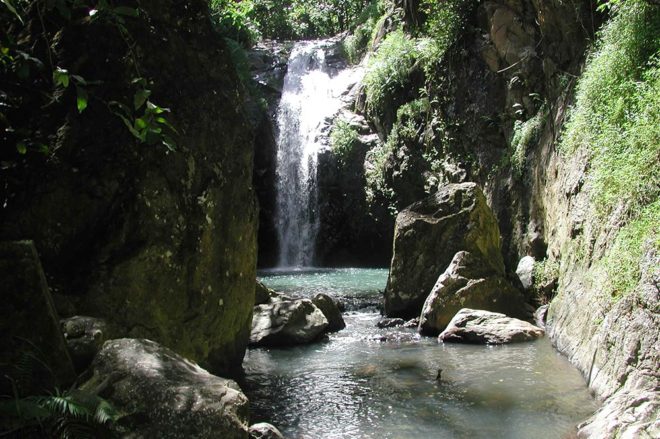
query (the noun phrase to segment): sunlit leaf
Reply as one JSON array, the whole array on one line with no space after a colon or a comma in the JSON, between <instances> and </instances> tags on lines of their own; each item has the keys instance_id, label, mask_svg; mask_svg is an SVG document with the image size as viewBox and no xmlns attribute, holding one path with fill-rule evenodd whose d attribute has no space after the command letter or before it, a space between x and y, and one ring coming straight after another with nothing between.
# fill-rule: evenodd
<instances>
[{"instance_id":1,"label":"sunlit leaf","mask_svg":"<svg viewBox=\"0 0 660 439\"><path fill-rule=\"evenodd\" d=\"M76 86L77 94L77 108L79 113L81 113L87 108L88 104L88 94L85 88L83 87Z\"/></svg>"}]
</instances>

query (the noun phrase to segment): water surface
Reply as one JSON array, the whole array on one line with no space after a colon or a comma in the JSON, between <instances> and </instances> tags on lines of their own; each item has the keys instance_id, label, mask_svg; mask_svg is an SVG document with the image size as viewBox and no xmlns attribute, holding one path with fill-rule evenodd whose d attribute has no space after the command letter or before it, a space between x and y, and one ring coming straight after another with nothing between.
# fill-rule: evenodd
<instances>
[{"instance_id":1,"label":"water surface","mask_svg":"<svg viewBox=\"0 0 660 439\"><path fill-rule=\"evenodd\" d=\"M355 309L344 315L348 328L317 344L279 349L250 349L244 363L246 374L245 390L250 400L253 422L268 421L278 426L288 438L322 439L379 438L561 438L569 436L577 423L589 416L597 408L579 372L544 339L535 342L494 347L437 343L436 339L419 337L412 328L379 329L374 326L381 316L372 308L359 309L364 304L376 303L386 282L387 270L340 269L291 272L262 272L261 280L274 289L293 295L309 296L322 291L344 300L350 297ZM441 380L435 380L441 368Z\"/></svg>"}]
</instances>

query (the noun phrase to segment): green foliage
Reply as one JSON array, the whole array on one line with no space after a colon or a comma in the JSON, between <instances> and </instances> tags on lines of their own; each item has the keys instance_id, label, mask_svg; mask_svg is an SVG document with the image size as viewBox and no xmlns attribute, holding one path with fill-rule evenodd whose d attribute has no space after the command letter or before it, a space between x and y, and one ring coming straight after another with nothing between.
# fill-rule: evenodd
<instances>
[{"instance_id":1,"label":"green foliage","mask_svg":"<svg viewBox=\"0 0 660 439\"><path fill-rule=\"evenodd\" d=\"M533 289L536 293L536 299L539 304L546 304L552 299L551 295L555 292L550 287L559 279L560 269L560 264L559 260L553 259L546 259L534 263L532 275L533 285Z\"/></svg>"},{"instance_id":2,"label":"green foliage","mask_svg":"<svg viewBox=\"0 0 660 439\"><path fill-rule=\"evenodd\" d=\"M408 84L409 76L418 57L419 53L416 41L399 29L391 33L385 38L369 61L364 81L366 95L367 111L372 114L378 113L380 108L390 103L395 94L400 91Z\"/></svg>"},{"instance_id":3,"label":"green foliage","mask_svg":"<svg viewBox=\"0 0 660 439\"><path fill-rule=\"evenodd\" d=\"M618 4L615 15L602 32L599 44L589 60L584 73L577 86L577 98L562 140L561 149L564 154L573 154L577 149L589 152L590 166L588 176L595 219L601 221L609 215L615 214L622 226L616 235L602 262L608 277L607 287L613 296L620 296L632 290L639 280L639 266L642 244L657 234L660 223L657 200L660 195L660 168L658 162L660 149L660 9L640 0L632 0ZM652 240L656 249L660 249L657 238Z\"/></svg>"},{"instance_id":4,"label":"green foliage","mask_svg":"<svg viewBox=\"0 0 660 439\"><path fill-rule=\"evenodd\" d=\"M119 419L120 415L110 403L96 395L79 390L73 390L61 392L57 389L52 395L42 396L31 396L20 398L0 400L0 413L4 419L3 425L15 434L35 434L43 437L64 438L99 438L99 431L106 425Z\"/></svg>"},{"instance_id":5,"label":"green foliage","mask_svg":"<svg viewBox=\"0 0 660 439\"><path fill-rule=\"evenodd\" d=\"M340 163L345 164L349 161L351 157L358 139L359 134L356 128L344 120L337 117L333 125L330 136L330 142L332 150L339 160Z\"/></svg>"},{"instance_id":6,"label":"green foliage","mask_svg":"<svg viewBox=\"0 0 660 439\"><path fill-rule=\"evenodd\" d=\"M354 22L353 17L357 17L370 5L370 0L244 0L240 1L228 0L211 0L209 4L216 23L223 34L244 44L252 44L260 38L293 39L300 39L330 36L353 28L359 24Z\"/></svg>"},{"instance_id":7,"label":"green foliage","mask_svg":"<svg viewBox=\"0 0 660 439\"><path fill-rule=\"evenodd\" d=\"M640 262L643 258L645 251L650 246L656 250L660 249L660 201L656 200L640 212L637 217L618 232L612 246L605 257L597 264L604 270L606 282L605 289L615 298L623 296L634 289L639 282L641 274Z\"/></svg>"},{"instance_id":8,"label":"green foliage","mask_svg":"<svg viewBox=\"0 0 660 439\"><path fill-rule=\"evenodd\" d=\"M515 121L514 126L514 131L509 150L510 157L509 161L515 176L520 177L523 175L527 153L530 147L537 143L543 128L544 122L548 114L546 107L542 107L535 116L526 121Z\"/></svg>"},{"instance_id":9,"label":"green foliage","mask_svg":"<svg viewBox=\"0 0 660 439\"><path fill-rule=\"evenodd\" d=\"M368 47L373 40L372 35L383 12L381 3L375 0L362 12L354 22L355 28L353 32L342 40L342 47L345 54L350 63L357 64L365 53Z\"/></svg>"},{"instance_id":10,"label":"green foliage","mask_svg":"<svg viewBox=\"0 0 660 439\"><path fill-rule=\"evenodd\" d=\"M366 183L367 202L371 205L379 198L388 200L390 212L396 213L397 207L394 203L394 190L388 182L388 164L392 162L399 151L404 147L408 147L409 153L426 147L429 139L425 138L428 131L424 129L427 125L426 117L430 107L429 100L423 98L404 104L398 109L396 121L384 145L372 149L367 155L367 161L369 165L365 171Z\"/></svg>"},{"instance_id":11,"label":"green foliage","mask_svg":"<svg viewBox=\"0 0 660 439\"><path fill-rule=\"evenodd\" d=\"M56 150L48 145L52 140L40 127L26 124L24 115L64 100L73 102L78 113L83 113L93 104L107 108L122 119L133 135L142 143L159 143L172 150L175 145L172 135L177 133L165 117L168 110L157 105L144 94L151 93L140 73L140 64L135 53L135 43L126 25L126 20L138 17L143 13L140 9L126 6L116 6L105 0L100 0L92 4L78 0L37 0L13 2L5 0L6 10L0 9L0 19L11 24L0 38L0 73L3 78L0 96L0 139L5 143L14 145L19 156L34 152L50 155ZM142 101L138 108L145 106L144 112L124 111L129 105L106 99L95 92L104 82L83 77L65 66L57 65L52 49L53 41L62 30L78 22L83 17L91 21L100 21L113 27L126 44L129 65L133 68L136 78L131 85L135 87L135 102ZM39 40L40 46L21 36L23 31L35 25L41 27ZM39 18L36 23L26 23L27 11L37 12ZM4 159L17 160L6 155L4 150Z\"/></svg>"}]
</instances>

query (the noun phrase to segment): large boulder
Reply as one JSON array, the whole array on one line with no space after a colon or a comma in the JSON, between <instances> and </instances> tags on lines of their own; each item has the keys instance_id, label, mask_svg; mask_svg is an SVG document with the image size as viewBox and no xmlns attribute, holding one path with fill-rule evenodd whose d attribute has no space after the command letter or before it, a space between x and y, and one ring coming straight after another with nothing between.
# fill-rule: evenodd
<instances>
[{"instance_id":1,"label":"large boulder","mask_svg":"<svg viewBox=\"0 0 660 439\"><path fill-rule=\"evenodd\" d=\"M87 109L79 115L71 86L57 103L10 120L23 120L27 126L39 126L41 139L48 139L49 155L28 154L0 173L4 204L0 224L0 240L33 238L52 288L77 300L75 314L96 316L126 330L130 337L153 339L217 372L240 367L248 341L256 272L257 209L252 183L254 136L243 109L244 96L229 48L213 29L207 1L150 0L140 3L140 15L124 21L132 40L127 44L119 28L104 20L73 20L58 33L51 52L53 65L75 67L75 72L95 81ZM133 95L142 88L134 81L138 65L142 76L149 79L150 100L172 111L162 115L177 129L175 153L162 144L140 145L123 123L104 102L115 100L132 107ZM44 37L39 30L26 45L37 45ZM26 33L41 26L25 25Z\"/></svg>"},{"instance_id":2,"label":"large boulder","mask_svg":"<svg viewBox=\"0 0 660 439\"><path fill-rule=\"evenodd\" d=\"M328 321L320 309L307 299L297 299L299 300L275 301L269 304L255 306L250 337L250 344L257 346L277 346L303 344L311 342L319 338L325 331L328 326Z\"/></svg>"},{"instance_id":3,"label":"large boulder","mask_svg":"<svg viewBox=\"0 0 660 439\"><path fill-rule=\"evenodd\" d=\"M507 279L496 271L478 256L468 252L462 251L456 254L445 271L437 280L425 302L421 313L419 329L421 333L428 335L436 335L446 328L453 316L462 308L467 307L492 311L500 312L517 317L525 318L528 313L523 295L509 283Z\"/></svg>"},{"instance_id":4,"label":"large boulder","mask_svg":"<svg viewBox=\"0 0 660 439\"><path fill-rule=\"evenodd\" d=\"M529 341L539 338L544 335L544 330L525 321L509 317L500 313L463 308L454 317L447 328L439 335L438 340L445 342L451 342L481 344L500 344Z\"/></svg>"},{"instance_id":5,"label":"large boulder","mask_svg":"<svg viewBox=\"0 0 660 439\"><path fill-rule=\"evenodd\" d=\"M328 332L335 332L344 329L346 325L342 316L338 303L333 298L326 294L318 293L312 300L314 305L319 308L328 321L328 327L326 328Z\"/></svg>"},{"instance_id":6,"label":"large boulder","mask_svg":"<svg viewBox=\"0 0 660 439\"><path fill-rule=\"evenodd\" d=\"M534 281L533 277L535 260L532 256L526 256L521 258L516 269L516 273L525 291L528 291L532 289L534 285L533 281Z\"/></svg>"},{"instance_id":7,"label":"large boulder","mask_svg":"<svg viewBox=\"0 0 660 439\"><path fill-rule=\"evenodd\" d=\"M273 297L274 297L278 294L274 291L261 282L257 280L255 288L255 300L254 305L259 305L269 303Z\"/></svg>"},{"instance_id":8,"label":"large boulder","mask_svg":"<svg viewBox=\"0 0 660 439\"><path fill-rule=\"evenodd\" d=\"M91 364L92 377L82 386L83 390L98 394L109 401L123 416L111 425L115 436L135 438L205 438L246 439L248 435L248 421L249 415L248 400L234 381L212 375L197 365L153 341L142 339L117 339L106 342Z\"/></svg>"},{"instance_id":9,"label":"large boulder","mask_svg":"<svg viewBox=\"0 0 660 439\"><path fill-rule=\"evenodd\" d=\"M480 188L474 183L449 184L442 188L435 194L404 209L397 217L394 240L394 252L385 294L385 313L391 317L413 318L419 315L425 300L439 276L447 267L456 253L463 250L468 251L480 257L482 261L496 273L504 274L504 264L501 252L500 234L496 219L488 205Z\"/></svg>"},{"instance_id":10,"label":"large boulder","mask_svg":"<svg viewBox=\"0 0 660 439\"><path fill-rule=\"evenodd\" d=\"M31 241L0 242L0 295L2 302L0 309L0 376L0 395L13 395L17 391L22 395L43 391L50 388L67 386L73 382L76 375L59 325L58 318L35 247Z\"/></svg>"}]
</instances>

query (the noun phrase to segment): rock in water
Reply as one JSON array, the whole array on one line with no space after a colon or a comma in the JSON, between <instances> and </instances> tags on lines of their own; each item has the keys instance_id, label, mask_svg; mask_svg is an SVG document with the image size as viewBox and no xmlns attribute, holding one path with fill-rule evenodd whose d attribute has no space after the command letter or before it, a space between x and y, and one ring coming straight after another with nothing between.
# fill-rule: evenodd
<instances>
[{"instance_id":1,"label":"rock in water","mask_svg":"<svg viewBox=\"0 0 660 439\"><path fill-rule=\"evenodd\" d=\"M394 242L394 253L385 294L385 311L388 316L393 317L411 318L419 315L425 300L439 276L447 267L456 253L463 250L468 251L480 257L494 272L504 274L504 264L501 252L500 234L496 219L479 187L474 183L448 184L432 196L413 204L399 213L396 223Z\"/></svg>"},{"instance_id":2,"label":"rock in water","mask_svg":"<svg viewBox=\"0 0 660 439\"><path fill-rule=\"evenodd\" d=\"M379 320L376 325L379 328L391 328L395 327L402 326L407 323L406 322L406 321L400 318L384 318L380 320Z\"/></svg>"},{"instance_id":3,"label":"rock in water","mask_svg":"<svg viewBox=\"0 0 660 439\"><path fill-rule=\"evenodd\" d=\"M212 375L194 363L183 358L172 351L152 341L143 339L117 339L106 342L92 363L92 378L82 386L83 390L97 393L108 401L125 416L111 425L115 436L137 438L208 438L243 439L247 437L249 412L248 400L234 381Z\"/></svg>"},{"instance_id":4,"label":"rock in water","mask_svg":"<svg viewBox=\"0 0 660 439\"><path fill-rule=\"evenodd\" d=\"M333 298L326 294L320 293L315 296L312 300L313 304L320 309L328 321L328 327L326 328L328 332L335 332L344 329L346 325L342 316L338 303Z\"/></svg>"},{"instance_id":5,"label":"rock in water","mask_svg":"<svg viewBox=\"0 0 660 439\"><path fill-rule=\"evenodd\" d=\"M328 321L320 309L307 299L286 301L279 301L254 307L254 312L250 337L250 344L257 346L274 346L302 344L312 342L325 332L328 325Z\"/></svg>"},{"instance_id":6,"label":"rock in water","mask_svg":"<svg viewBox=\"0 0 660 439\"><path fill-rule=\"evenodd\" d=\"M0 395L13 395L17 384L21 393L41 392L55 386L66 387L74 381L75 375L72 363L58 323L58 319L35 246L31 241L0 242L0 296L3 302L0 311ZM18 376L27 375L24 380L18 380Z\"/></svg>"},{"instance_id":7,"label":"rock in water","mask_svg":"<svg viewBox=\"0 0 660 439\"><path fill-rule=\"evenodd\" d=\"M500 344L529 341L539 338L544 335L544 330L529 323L518 319L512 318L500 313L464 308L459 311L451 321L449 325L438 337L439 341L448 342L483 344Z\"/></svg>"},{"instance_id":8,"label":"rock in water","mask_svg":"<svg viewBox=\"0 0 660 439\"><path fill-rule=\"evenodd\" d=\"M531 290L533 286L533 275L535 259L530 256L526 256L521 258L519 262L516 270L516 274L520 280L523 288L527 291Z\"/></svg>"},{"instance_id":9,"label":"rock in water","mask_svg":"<svg viewBox=\"0 0 660 439\"><path fill-rule=\"evenodd\" d=\"M424 304L420 318L420 332L427 335L436 335L445 329L453 317L461 308L468 307L506 313L508 315L524 318L528 315L523 295L516 289L501 275L479 257L463 251L456 254L445 271L438 279Z\"/></svg>"},{"instance_id":10,"label":"rock in water","mask_svg":"<svg viewBox=\"0 0 660 439\"><path fill-rule=\"evenodd\" d=\"M259 281L256 281L255 294L255 305L259 305L269 303L273 297L277 294L272 290Z\"/></svg>"},{"instance_id":11,"label":"rock in water","mask_svg":"<svg viewBox=\"0 0 660 439\"><path fill-rule=\"evenodd\" d=\"M59 321L76 371L81 372L85 370L91 363L94 357L101 348L104 342L110 338L108 325L104 320L91 317L81 316L76 316Z\"/></svg>"},{"instance_id":12,"label":"rock in water","mask_svg":"<svg viewBox=\"0 0 660 439\"><path fill-rule=\"evenodd\" d=\"M285 439L281 432L274 426L270 424L266 423L259 423L252 425L249 429L249 439Z\"/></svg>"}]
</instances>

